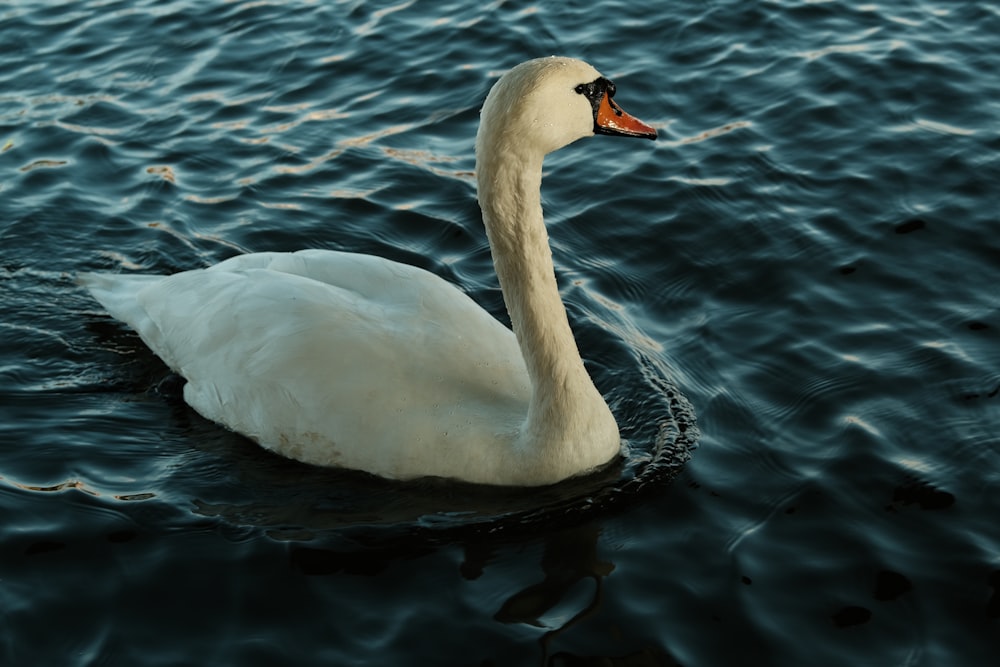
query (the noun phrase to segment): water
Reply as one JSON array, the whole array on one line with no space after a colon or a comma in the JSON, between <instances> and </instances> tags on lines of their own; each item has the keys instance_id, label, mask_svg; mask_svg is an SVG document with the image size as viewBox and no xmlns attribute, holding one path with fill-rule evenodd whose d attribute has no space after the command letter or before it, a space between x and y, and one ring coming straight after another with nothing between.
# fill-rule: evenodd
<instances>
[{"instance_id":1,"label":"water","mask_svg":"<svg viewBox=\"0 0 1000 667\"><path fill-rule=\"evenodd\" d=\"M988 665L1000 651L1000 295L1000 54L1000 7L991 2L679 2L652 9L609 0L552 7L522 3L125 2L13 2L0 7L0 550L0 658L6 664L521 664L714 665ZM437 271L504 318L474 198L472 144L480 102L499 73L524 59L552 53L584 57L617 82L622 106L662 130L657 144L596 137L550 157L544 193L560 285L589 367L624 425L630 448L622 464L600 476L529 494L432 483L401 485L286 462L199 418L180 399L180 382L129 332L111 321L72 281L81 270L168 272L209 265L240 252L324 247L380 254Z\"/></svg>"}]
</instances>

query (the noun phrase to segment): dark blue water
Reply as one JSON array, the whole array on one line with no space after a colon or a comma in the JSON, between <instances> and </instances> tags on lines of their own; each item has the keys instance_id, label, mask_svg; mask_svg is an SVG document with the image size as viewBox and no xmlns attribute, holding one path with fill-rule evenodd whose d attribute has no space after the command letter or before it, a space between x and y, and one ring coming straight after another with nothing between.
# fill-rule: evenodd
<instances>
[{"instance_id":1,"label":"dark blue water","mask_svg":"<svg viewBox=\"0 0 1000 667\"><path fill-rule=\"evenodd\" d=\"M1000 6L993 2L678 2L648 7L607 0L592 3L248 2L127 0L103 2L12 2L0 9L0 663L110 665L445 664L500 665L991 665L1000 653ZM434 483L399 484L287 462L198 417L181 400L181 382L73 283L78 270L169 272L209 265L241 252L321 247L375 253L424 267L454 281L500 318L504 315L475 201L472 146L480 103L497 75L523 59L554 53L585 58L616 81L622 106L662 130L657 144L595 137L549 157L544 194L559 283L588 366L622 423L629 447L621 465L594 477L527 494Z\"/></svg>"}]
</instances>

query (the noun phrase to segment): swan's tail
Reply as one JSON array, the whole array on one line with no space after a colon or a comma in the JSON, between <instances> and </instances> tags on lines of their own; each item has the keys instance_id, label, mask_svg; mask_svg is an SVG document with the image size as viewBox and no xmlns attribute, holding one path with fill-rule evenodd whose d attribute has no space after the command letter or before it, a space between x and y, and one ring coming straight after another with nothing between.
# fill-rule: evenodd
<instances>
[{"instance_id":1,"label":"swan's tail","mask_svg":"<svg viewBox=\"0 0 1000 667\"><path fill-rule=\"evenodd\" d=\"M101 303L114 318L120 320L141 331L137 321L148 317L139 302L138 295L143 288L157 281L162 280L162 276L148 275L127 275L100 273L79 273L77 277L77 283L86 288L97 301Z\"/></svg>"}]
</instances>

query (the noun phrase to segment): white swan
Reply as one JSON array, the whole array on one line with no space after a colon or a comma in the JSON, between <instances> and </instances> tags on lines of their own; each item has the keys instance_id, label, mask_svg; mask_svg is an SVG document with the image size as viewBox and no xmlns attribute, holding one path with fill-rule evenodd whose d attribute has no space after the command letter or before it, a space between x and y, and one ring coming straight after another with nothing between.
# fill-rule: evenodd
<instances>
[{"instance_id":1,"label":"white swan","mask_svg":"<svg viewBox=\"0 0 1000 667\"><path fill-rule=\"evenodd\" d=\"M543 155L593 133L655 138L655 129L628 115L612 99L616 87L585 62L553 57L524 62L496 82L483 105L476 146L479 201L513 333L452 285L424 270L368 255L321 250L240 255L208 268L168 276L81 274L80 280L114 317L128 323L157 355L185 379L184 400L202 415L252 439L274 452L312 464L358 469L396 480L435 476L494 485L545 485L600 467L619 454L620 438L616 421L583 366L558 290L540 202Z\"/></svg>"}]
</instances>

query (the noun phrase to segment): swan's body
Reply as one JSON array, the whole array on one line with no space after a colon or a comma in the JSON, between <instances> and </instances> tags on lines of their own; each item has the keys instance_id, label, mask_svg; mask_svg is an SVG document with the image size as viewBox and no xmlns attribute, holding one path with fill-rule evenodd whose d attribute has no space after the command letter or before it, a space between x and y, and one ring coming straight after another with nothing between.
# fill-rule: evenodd
<instances>
[{"instance_id":1,"label":"swan's body","mask_svg":"<svg viewBox=\"0 0 1000 667\"><path fill-rule=\"evenodd\" d=\"M559 57L526 62L507 73L492 89L483 108L476 149L479 198L502 290L516 336L451 284L423 270L374 256L319 250L241 255L209 268L167 276L84 274L80 280L113 316L128 323L167 364L186 379L185 400L201 414L251 438L270 450L308 463L357 469L396 479L438 476L485 484L536 485L552 483L606 464L621 448L617 423L583 366L559 296L540 204L541 167L544 154L594 132L655 138L655 131L623 112L610 99L615 87L585 63Z\"/></svg>"}]
</instances>

